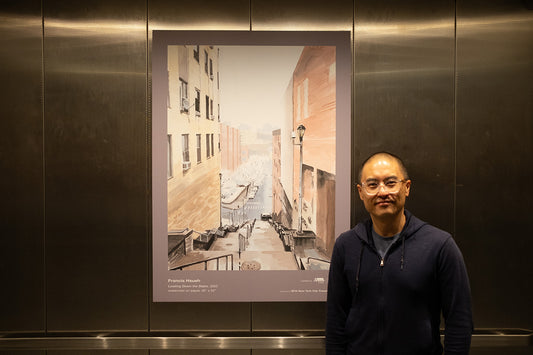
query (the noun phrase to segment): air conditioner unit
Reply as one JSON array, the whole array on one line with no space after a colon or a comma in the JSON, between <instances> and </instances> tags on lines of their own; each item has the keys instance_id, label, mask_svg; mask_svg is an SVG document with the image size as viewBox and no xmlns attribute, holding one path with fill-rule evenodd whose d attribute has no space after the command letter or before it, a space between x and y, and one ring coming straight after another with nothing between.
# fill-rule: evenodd
<instances>
[{"instance_id":1,"label":"air conditioner unit","mask_svg":"<svg viewBox=\"0 0 533 355\"><path fill-rule=\"evenodd\" d=\"M187 98L182 98L182 109L184 110L188 110L189 106L189 102Z\"/></svg>"},{"instance_id":2,"label":"air conditioner unit","mask_svg":"<svg viewBox=\"0 0 533 355\"><path fill-rule=\"evenodd\" d=\"M183 165L183 170L189 170L191 167L191 162L189 161L185 162L183 162L182 167Z\"/></svg>"},{"instance_id":3,"label":"air conditioner unit","mask_svg":"<svg viewBox=\"0 0 533 355\"><path fill-rule=\"evenodd\" d=\"M214 75L212 73L210 76L211 81L212 80L214 79Z\"/></svg>"}]
</instances>

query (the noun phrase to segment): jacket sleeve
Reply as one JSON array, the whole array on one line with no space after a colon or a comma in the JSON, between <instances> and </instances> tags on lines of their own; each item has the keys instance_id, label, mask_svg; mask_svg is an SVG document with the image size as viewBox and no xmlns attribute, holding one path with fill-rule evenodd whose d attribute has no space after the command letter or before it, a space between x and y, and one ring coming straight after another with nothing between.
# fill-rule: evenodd
<instances>
[{"instance_id":1,"label":"jacket sleeve","mask_svg":"<svg viewBox=\"0 0 533 355\"><path fill-rule=\"evenodd\" d=\"M344 355L346 351L345 325L352 302L350 289L344 271L344 253L342 245L338 240L334 247L329 272L328 283L327 306L326 337L326 355Z\"/></svg>"},{"instance_id":2,"label":"jacket sleeve","mask_svg":"<svg viewBox=\"0 0 533 355\"><path fill-rule=\"evenodd\" d=\"M469 352L473 327L471 304L471 297L469 281L463 257L459 249L454 240L450 236L444 244L439 255L439 273L440 293L442 305L442 309L445 325L444 351L446 355L456 354L467 355Z\"/></svg>"}]
</instances>

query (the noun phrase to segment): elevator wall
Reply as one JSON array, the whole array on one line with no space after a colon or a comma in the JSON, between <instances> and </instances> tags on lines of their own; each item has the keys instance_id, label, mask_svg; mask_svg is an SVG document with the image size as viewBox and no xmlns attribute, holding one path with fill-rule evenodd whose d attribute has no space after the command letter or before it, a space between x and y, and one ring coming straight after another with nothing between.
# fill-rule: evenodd
<instances>
[{"instance_id":1,"label":"elevator wall","mask_svg":"<svg viewBox=\"0 0 533 355\"><path fill-rule=\"evenodd\" d=\"M179 0L97 0L78 2L59 0L3 0L0 5L0 191L4 200L0 209L0 333L33 334L74 334L120 332L138 333L176 331L188 334L323 334L325 319L325 303L155 303L151 301L151 34L153 30L239 30L243 31L288 30L352 31L353 74L352 79L352 147L352 182L355 186L359 164L374 150L391 150L404 158L414 184L406 207L421 218L453 234L464 255L471 279L476 328L533 328L531 251L533 239L529 234L533 204L526 181L533 173L532 61L533 5L527 0L386 1L338 0L329 2L313 0ZM352 226L367 216L353 188L351 215ZM253 354L279 354L282 350L253 350ZM475 354L492 354L490 350L474 349ZM250 354L243 350L227 352L233 354Z\"/></svg>"}]
</instances>

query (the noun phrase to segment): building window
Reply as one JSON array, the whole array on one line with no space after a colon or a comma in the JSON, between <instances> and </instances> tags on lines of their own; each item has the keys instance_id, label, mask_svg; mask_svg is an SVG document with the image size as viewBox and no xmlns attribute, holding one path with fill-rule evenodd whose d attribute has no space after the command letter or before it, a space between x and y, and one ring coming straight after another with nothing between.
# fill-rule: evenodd
<instances>
[{"instance_id":1,"label":"building window","mask_svg":"<svg viewBox=\"0 0 533 355\"><path fill-rule=\"evenodd\" d=\"M172 135L167 135L167 179L169 179L173 177L172 157Z\"/></svg>"},{"instance_id":2,"label":"building window","mask_svg":"<svg viewBox=\"0 0 533 355\"><path fill-rule=\"evenodd\" d=\"M221 144L220 139L221 135L219 133L218 135L218 150L220 153L221 149Z\"/></svg>"},{"instance_id":3,"label":"building window","mask_svg":"<svg viewBox=\"0 0 533 355\"><path fill-rule=\"evenodd\" d=\"M189 135L187 134L183 134L182 137L182 151L183 157L182 155L183 161L183 169L184 171L189 170L191 166L189 152Z\"/></svg>"},{"instance_id":4,"label":"building window","mask_svg":"<svg viewBox=\"0 0 533 355\"><path fill-rule=\"evenodd\" d=\"M211 152L214 157L214 134L211 134Z\"/></svg>"},{"instance_id":5,"label":"building window","mask_svg":"<svg viewBox=\"0 0 533 355\"><path fill-rule=\"evenodd\" d=\"M297 86L296 99L296 115L297 119L301 119L301 85L299 85Z\"/></svg>"},{"instance_id":6,"label":"building window","mask_svg":"<svg viewBox=\"0 0 533 355\"><path fill-rule=\"evenodd\" d=\"M207 158L210 158L211 154L210 147L210 143L209 134L206 134L206 146Z\"/></svg>"},{"instance_id":7,"label":"building window","mask_svg":"<svg viewBox=\"0 0 533 355\"><path fill-rule=\"evenodd\" d=\"M195 106L195 112L196 116L200 116L201 115L200 108L200 90L198 89L196 89Z\"/></svg>"},{"instance_id":8,"label":"building window","mask_svg":"<svg viewBox=\"0 0 533 355\"><path fill-rule=\"evenodd\" d=\"M181 112L188 112L189 107L188 94L188 86L187 82L180 78L180 108Z\"/></svg>"},{"instance_id":9,"label":"building window","mask_svg":"<svg viewBox=\"0 0 533 355\"><path fill-rule=\"evenodd\" d=\"M193 56L195 60L199 63L199 53L200 49L198 48L201 46L197 45L196 45L193 50Z\"/></svg>"},{"instance_id":10,"label":"building window","mask_svg":"<svg viewBox=\"0 0 533 355\"><path fill-rule=\"evenodd\" d=\"M220 104L218 104L217 117L218 115L218 122L220 122Z\"/></svg>"},{"instance_id":11,"label":"building window","mask_svg":"<svg viewBox=\"0 0 533 355\"><path fill-rule=\"evenodd\" d=\"M209 71L210 79L213 80L214 78L213 67L213 63L212 59L209 59Z\"/></svg>"},{"instance_id":12,"label":"building window","mask_svg":"<svg viewBox=\"0 0 533 355\"><path fill-rule=\"evenodd\" d=\"M209 61L208 52L206 51L204 51L205 57L204 66L206 75L207 74L209 74Z\"/></svg>"},{"instance_id":13,"label":"building window","mask_svg":"<svg viewBox=\"0 0 533 355\"><path fill-rule=\"evenodd\" d=\"M309 80L310 79L306 78L303 83L303 118L305 118L309 117Z\"/></svg>"},{"instance_id":14,"label":"building window","mask_svg":"<svg viewBox=\"0 0 533 355\"><path fill-rule=\"evenodd\" d=\"M329 70L329 74L328 78L330 82L332 82L336 80L336 63L334 62L330 65Z\"/></svg>"},{"instance_id":15,"label":"building window","mask_svg":"<svg viewBox=\"0 0 533 355\"><path fill-rule=\"evenodd\" d=\"M209 119L210 117L210 103L209 96L206 95L206 102L205 100L206 104L206 118Z\"/></svg>"},{"instance_id":16,"label":"building window","mask_svg":"<svg viewBox=\"0 0 533 355\"><path fill-rule=\"evenodd\" d=\"M210 116L211 120L214 120L213 102L212 98L210 101Z\"/></svg>"},{"instance_id":17,"label":"building window","mask_svg":"<svg viewBox=\"0 0 533 355\"><path fill-rule=\"evenodd\" d=\"M201 134L197 134L196 137L196 149L197 159L197 163L201 163Z\"/></svg>"}]
</instances>

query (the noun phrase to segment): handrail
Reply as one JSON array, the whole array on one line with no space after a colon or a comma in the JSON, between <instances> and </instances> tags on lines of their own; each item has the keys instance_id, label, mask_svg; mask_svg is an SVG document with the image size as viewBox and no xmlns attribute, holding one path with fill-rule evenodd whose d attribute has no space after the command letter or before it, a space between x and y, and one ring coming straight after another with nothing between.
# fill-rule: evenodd
<instances>
[{"instance_id":1,"label":"handrail","mask_svg":"<svg viewBox=\"0 0 533 355\"><path fill-rule=\"evenodd\" d=\"M167 334L163 336L152 334L128 336L128 332L115 335L111 334L88 336L32 336L0 335L0 351L11 350L62 350L67 349L71 350L82 349L325 349L325 337L321 335L317 336L311 335L299 336L295 334L284 336L174 336ZM533 331L524 329L479 329L472 336L472 348L533 347Z\"/></svg>"},{"instance_id":2,"label":"handrail","mask_svg":"<svg viewBox=\"0 0 533 355\"><path fill-rule=\"evenodd\" d=\"M309 261L310 259L318 261L323 262L330 264L332 262L329 260L327 260L314 257L308 257L307 260L307 264L309 264Z\"/></svg>"},{"instance_id":3,"label":"handrail","mask_svg":"<svg viewBox=\"0 0 533 355\"><path fill-rule=\"evenodd\" d=\"M204 263L204 270L208 270L207 268L207 264L208 262L213 260L217 260L217 269L215 270L219 270L219 260L223 258L227 259L226 260L226 270L228 270L228 258L229 256L231 265L231 270L235 270L233 268L233 254L227 254L222 256L214 257L195 262L175 267L170 269L171 270L183 270L184 268L199 264Z\"/></svg>"}]
</instances>

